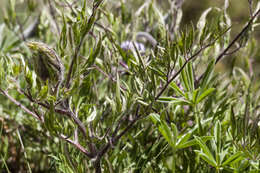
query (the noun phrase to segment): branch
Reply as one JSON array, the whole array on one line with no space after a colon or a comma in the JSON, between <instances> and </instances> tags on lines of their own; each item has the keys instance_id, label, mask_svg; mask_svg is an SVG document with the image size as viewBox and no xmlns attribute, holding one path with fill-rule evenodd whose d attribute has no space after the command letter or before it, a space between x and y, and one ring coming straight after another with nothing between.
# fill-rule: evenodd
<instances>
[{"instance_id":1,"label":"branch","mask_svg":"<svg viewBox=\"0 0 260 173\"><path fill-rule=\"evenodd\" d=\"M230 55L230 54L235 52L239 50L240 49L235 49L235 51L228 52L231 48L239 39L247 30L256 18L260 13L260 8L249 21L247 25L242 29L240 33L238 33L234 39L232 41L222 52L223 53L220 53L216 59L215 65L216 64L226 55ZM204 74L203 74L196 80L196 84L197 86L202 78L203 78Z\"/></svg>"},{"instance_id":2,"label":"branch","mask_svg":"<svg viewBox=\"0 0 260 173\"><path fill-rule=\"evenodd\" d=\"M87 134L86 129L84 125L75 115L72 111L68 111L71 113L69 113L69 117L73 119L73 120L78 126L81 131L86 138L87 136Z\"/></svg>"},{"instance_id":3,"label":"branch","mask_svg":"<svg viewBox=\"0 0 260 173\"><path fill-rule=\"evenodd\" d=\"M164 92L168 87L171 82L178 76L185 67L187 64L189 62L195 59L196 59L197 56L204 50L212 45L223 35L232 28L230 27L228 28L219 36L209 43L207 45L203 46L189 58L188 58L178 71L168 80L167 78L167 82L160 92L159 92L155 98L155 101L159 99L159 98Z\"/></svg>"},{"instance_id":4,"label":"branch","mask_svg":"<svg viewBox=\"0 0 260 173\"><path fill-rule=\"evenodd\" d=\"M116 144L122 136L126 134L133 126L139 119L140 117L139 113L140 107L138 104L135 115L135 117L130 123L119 135L112 137L111 141L110 141L97 153L96 160L99 161L104 154L108 151L110 147L114 146L114 144ZM113 133L113 134L117 133L119 129L117 127L114 132ZM118 125L118 127L120 123L119 121Z\"/></svg>"},{"instance_id":5,"label":"branch","mask_svg":"<svg viewBox=\"0 0 260 173\"><path fill-rule=\"evenodd\" d=\"M83 153L90 158L93 158L93 155L86 150L86 149L77 142L67 138L65 135L60 135L60 138L75 146L77 148Z\"/></svg>"},{"instance_id":6,"label":"branch","mask_svg":"<svg viewBox=\"0 0 260 173\"><path fill-rule=\"evenodd\" d=\"M216 64L225 56L228 51L238 40L248 29L253 22L260 13L260 8L249 21L247 25L242 29L240 33L237 34L237 35L227 47L227 48L223 50L223 51L216 59L215 65Z\"/></svg>"},{"instance_id":7,"label":"branch","mask_svg":"<svg viewBox=\"0 0 260 173\"><path fill-rule=\"evenodd\" d=\"M86 138L86 129L82 122L79 120L71 110L67 110L59 108L56 108L55 106L54 110L55 112L60 114L63 115L67 115L68 117L73 119L73 120L78 126L81 131ZM38 105L43 107L47 109L50 109L50 105L49 105L45 103L40 102L34 99L33 98L29 92L29 94L24 91L17 85L17 90L18 92L26 97L27 97L27 99L33 103L38 104Z\"/></svg>"},{"instance_id":8,"label":"branch","mask_svg":"<svg viewBox=\"0 0 260 173\"><path fill-rule=\"evenodd\" d=\"M5 91L0 88L0 92L5 96L12 102L23 110L27 113L31 115L35 118L41 122L43 122L43 120L36 114L27 108L18 101L13 98L13 97L9 95L7 91Z\"/></svg>"},{"instance_id":9,"label":"branch","mask_svg":"<svg viewBox=\"0 0 260 173\"><path fill-rule=\"evenodd\" d=\"M39 120L39 121L43 123L44 121L41 117L36 114L35 113L31 111L23 105L18 101L13 98L13 97L9 95L7 91L5 91L0 88L0 92L9 99L9 100L22 109L27 113L31 115L35 118ZM84 135L86 138L86 130L83 124L73 113L73 112L68 111L61 109L56 109L55 107L55 112L62 114L68 115L68 116L72 118ZM92 155L88 152L79 144L75 141L68 139L63 135L61 138L72 144L89 157L92 158ZM18 92L23 94L24 95L33 103L37 103L36 101L23 91L18 88ZM50 109L50 106L46 105L48 104L43 104L40 106L46 107L44 108Z\"/></svg>"},{"instance_id":10,"label":"branch","mask_svg":"<svg viewBox=\"0 0 260 173\"><path fill-rule=\"evenodd\" d=\"M120 119L119 121L114 132L113 133L111 141L104 145L97 154L95 164L96 168L97 167L96 171L99 167L98 168L99 164L101 158L109 149L110 148L119 141L120 138L128 132L141 117L139 114L140 105L138 105L136 110L135 117L130 123L121 133L116 136L114 135L118 132L120 124L121 124ZM231 28L229 27L225 32L211 42L206 45L202 47L194 54L189 58L187 59L183 65L169 80L167 78L167 82L163 88L155 98L155 100L159 100L157 99L162 95L169 85L181 72L187 64L188 62L193 60L194 59L204 50L208 47L212 45L225 33ZM149 109L151 107L152 107L153 102L152 101L145 111L146 114Z\"/></svg>"},{"instance_id":11,"label":"branch","mask_svg":"<svg viewBox=\"0 0 260 173\"><path fill-rule=\"evenodd\" d=\"M168 87L171 82L178 76L185 67L187 64L189 62L196 58L202 51L213 44L214 44L215 40L214 42L210 43L203 47L202 47L194 54L188 59L185 62L181 67L169 80L167 78L167 82L162 89L157 95L155 98L155 100L158 100L159 98L164 92Z\"/></svg>"}]
</instances>

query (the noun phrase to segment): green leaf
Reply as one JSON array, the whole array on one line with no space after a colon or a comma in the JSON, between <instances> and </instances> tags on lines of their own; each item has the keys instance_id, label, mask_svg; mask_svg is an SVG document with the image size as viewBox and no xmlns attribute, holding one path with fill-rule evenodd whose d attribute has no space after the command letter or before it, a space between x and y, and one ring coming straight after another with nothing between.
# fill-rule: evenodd
<instances>
[{"instance_id":1,"label":"green leaf","mask_svg":"<svg viewBox=\"0 0 260 173\"><path fill-rule=\"evenodd\" d=\"M186 133L179 138L177 143L176 144L177 149L178 148L188 141L192 133L192 131L190 131Z\"/></svg>"},{"instance_id":2,"label":"green leaf","mask_svg":"<svg viewBox=\"0 0 260 173\"><path fill-rule=\"evenodd\" d=\"M39 95L39 99L42 100L46 99L48 94L48 85L44 85L43 87L42 85Z\"/></svg>"},{"instance_id":3,"label":"green leaf","mask_svg":"<svg viewBox=\"0 0 260 173\"><path fill-rule=\"evenodd\" d=\"M223 167L229 164L233 164L232 163L237 161L239 158L240 160L240 158L243 154L243 153L239 151L239 152L236 153L228 157L228 159L224 162L223 162L221 166L223 166Z\"/></svg>"},{"instance_id":4,"label":"green leaf","mask_svg":"<svg viewBox=\"0 0 260 173\"><path fill-rule=\"evenodd\" d=\"M187 67L188 81L190 87L189 87L191 91L194 91L194 82L195 84L194 80L194 76L193 71L192 62L188 62Z\"/></svg>"},{"instance_id":5,"label":"green leaf","mask_svg":"<svg viewBox=\"0 0 260 173\"><path fill-rule=\"evenodd\" d=\"M189 91L190 91L189 82L188 81L187 74L185 68L186 70L186 66L181 72L181 77L182 81L184 84L186 90ZM179 64L181 68L183 65L182 58L179 58Z\"/></svg>"},{"instance_id":6,"label":"green leaf","mask_svg":"<svg viewBox=\"0 0 260 173\"><path fill-rule=\"evenodd\" d=\"M33 86L33 74L26 66L25 69L25 78L26 82L30 85L28 86L31 87Z\"/></svg>"},{"instance_id":7,"label":"green leaf","mask_svg":"<svg viewBox=\"0 0 260 173\"><path fill-rule=\"evenodd\" d=\"M203 152L203 154L201 151L202 155L206 158L205 162L206 160L209 164L209 161L212 166L216 166L216 162L214 158L209 149L200 137L194 136L195 139L199 145Z\"/></svg>"},{"instance_id":8,"label":"green leaf","mask_svg":"<svg viewBox=\"0 0 260 173\"><path fill-rule=\"evenodd\" d=\"M154 73L162 78L162 80L167 81L163 78L165 75L163 71L162 71L158 68L159 69L149 66L147 67L152 70ZM172 81L171 83L173 83Z\"/></svg>"},{"instance_id":9,"label":"green leaf","mask_svg":"<svg viewBox=\"0 0 260 173\"><path fill-rule=\"evenodd\" d=\"M208 89L201 94L200 95L197 101L198 104L200 102L213 92L215 91L215 88L210 88Z\"/></svg>"},{"instance_id":10,"label":"green leaf","mask_svg":"<svg viewBox=\"0 0 260 173\"><path fill-rule=\"evenodd\" d=\"M173 142L175 145L176 146L178 134L178 130L176 125L173 123L171 123L171 130L173 133Z\"/></svg>"},{"instance_id":11,"label":"green leaf","mask_svg":"<svg viewBox=\"0 0 260 173\"><path fill-rule=\"evenodd\" d=\"M219 120L217 120L217 121L214 128L214 136L215 140L218 145L217 144L218 150L218 152L220 152L221 140L221 125Z\"/></svg>"},{"instance_id":12,"label":"green leaf","mask_svg":"<svg viewBox=\"0 0 260 173\"><path fill-rule=\"evenodd\" d=\"M162 25L164 26L165 24L164 19L164 15L163 17L162 11L160 11L157 7L157 5L153 4L152 5L153 11L153 15L154 15L158 17L158 22Z\"/></svg>"},{"instance_id":13,"label":"green leaf","mask_svg":"<svg viewBox=\"0 0 260 173\"><path fill-rule=\"evenodd\" d=\"M204 74L203 75L203 79L200 86L201 86L201 89L207 88L207 84L208 85L212 75L214 71L215 63L215 59L212 59L207 67L207 68Z\"/></svg>"},{"instance_id":14,"label":"green leaf","mask_svg":"<svg viewBox=\"0 0 260 173\"><path fill-rule=\"evenodd\" d=\"M176 84L174 81L170 83L170 86L173 90L174 88L174 92L175 91L182 96L185 97L185 95L182 91Z\"/></svg>"},{"instance_id":15,"label":"green leaf","mask_svg":"<svg viewBox=\"0 0 260 173\"><path fill-rule=\"evenodd\" d=\"M88 116L87 121L89 123L93 121L93 119L94 121L97 115L96 107L94 107L94 109L92 113Z\"/></svg>"},{"instance_id":16,"label":"green leaf","mask_svg":"<svg viewBox=\"0 0 260 173\"><path fill-rule=\"evenodd\" d=\"M60 37L60 45L62 45L61 50L62 48L62 50L66 48L68 39L67 38L67 24L64 14L62 14L63 24L62 31Z\"/></svg>"},{"instance_id":17,"label":"green leaf","mask_svg":"<svg viewBox=\"0 0 260 173\"><path fill-rule=\"evenodd\" d=\"M201 158L202 156L203 161L204 160L209 164L214 167L217 167L217 165L215 161L216 160L213 160L206 154L200 151L195 151Z\"/></svg>"},{"instance_id":18,"label":"green leaf","mask_svg":"<svg viewBox=\"0 0 260 173\"><path fill-rule=\"evenodd\" d=\"M221 149L221 125L219 121L219 119L216 123L215 127L214 128L214 135L216 146L217 147L215 153L216 157L216 161L219 165L220 161L220 158L219 157Z\"/></svg>"},{"instance_id":19,"label":"green leaf","mask_svg":"<svg viewBox=\"0 0 260 173\"><path fill-rule=\"evenodd\" d=\"M242 69L238 67L234 67L234 72L239 72L241 74L242 78L242 79L244 82L244 83L246 86L248 88L251 82L250 78L244 71L243 69L242 71Z\"/></svg>"},{"instance_id":20,"label":"green leaf","mask_svg":"<svg viewBox=\"0 0 260 173\"><path fill-rule=\"evenodd\" d=\"M145 106L148 106L150 104L146 102L139 99L138 98L137 102Z\"/></svg>"},{"instance_id":21,"label":"green leaf","mask_svg":"<svg viewBox=\"0 0 260 173\"><path fill-rule=\"evenodd\" d=\"M102 38L100 38L95 50L94 49L94 52L92 48L89 56L87 60L83 66L83 69L85 69L91 66L95 63L95 61L99 54L101 50L102 46ZM84 70L83 71L84 73Z\"/></svg>"},{"instance_id":22,"label":"green leaf","mask_svg":"<svg viewBox=\"0 0 260 173\"><path fill-rule=\"evenodd\" d=\"M203 32L205 27L206 27L206 18L208 14L212 9L213 8L209 8L203 12L200 18L197 23L197 28L200 33L199 34L199 39L201 37L202 33Z\"/></svg>"},{"instance_id":23,"label":"green leaf","mask_svg":"<svg viewBox=\"0 0 260 173\"><path fill-rule=\"evenodd\" d=\"M177 149L181 149L189 147L195 145L197 145L199 143L194 139L181 143L179 143L178 146L176 146ZM204 136L200 138L204 141L202 142L205 142L212 139L214 137L210 136Z\"/></svg>"},{"instance_id":24,"label":"green leaf","mask_svg":"<svg viewBox=\"0 0 260 173\"><path fill-rule=\"evenodd\" d=\"M82 33L82 37L83 37L89 32L93 25L95 21L95 19L96 11L93 11L93 13L91 17L89 19L86 26L84 25L86 24L83 24L81 32Z\"/></svg>"},{"instance_id":25,"label":"green leaf","mask_svg":"<svg viewBox=\"0 0 260 173\"><path fill-rule=\"evenodd\" d=\"M159 114L153 113L152 113L149 115L153 123L157 125L158 129L163 136L173 149L175 149L175 148L177 137L176 135L178 135L177 128L173 123L171 126L171 127L173 131L171 131L171 130L165 121L160 119L160 118Z\"/></svg>"},{"instance_id":26,"label":"green leaf","mask_svg":"<svg viewBox=\"0 0 260 173\"><path fill-rule=\"evenodd\" d=\"M160 123L161 122L160 117L160 115L155 113L151 113L149 116L154 124Z\"/></svg>"},{"instance_id":27,"label":"green leaf","mask_svg":"<svg viewBox=\"0 0 260 173\"><path fill-rule=\"evenodd\" d=\"M139 50L137 48L135 43L133 43L133 45L135 49L135 51L134 56L138 58L135 58L139 60L137 61L140 62L143 70L144 68L145 70L146 66L144 59L141 57Z\"/></svg>"},{"instance_id":28,"label":"green leaf","mask_svg":"<svg viewBox=\"0 0 260 173\"><path fill-rule=\"evenodd\" d=\"M192 102L196 104L197 102L198 104L197 99L199 91L199 87L198 89L194 90L192 94Z\"/></svg>"},{"instance_id":29,"label":"green leaf","mask_svg":"<svg viewBox=\"0 0 260 173\"><path fill-rule=\"evenodd\" d=\"M120 80L118 72L117 74L116 89L116 97L117 111L120 112L121 112L122 108L121 97Z\"/></svg>"},{"instance_id":30,"label":"green leaf","mask_svg":"<svg viewBox=\"0 0 260 173\"><path fill-rule=\"evenodd\" d=\"M167 97L160 97L158 100L158 102L166 103L170 103L180 105L192 105L192 103L186 100L181 98Z\"/></svg>"},{"instance_id":31,"label":"green leaf","mask_svg":"<svg viewBox=\"0 0 260 173\"><path fill-rule=\"evenodd\" d=\"M234 106L232 105L230 108L230 112L231 126L231 132L233 137L235 137L236 132L237 128L236 130L237 124L237 122L235 116L234 110Z\"/></svg>"},{"instance_id":32,"label":"green leaf","mask_svg":"<svg viewBox=\"0 0 260 173\"><path fill-rule=\"evenodd\" d=\"M115 43L112 43L116 46L117 50L122 57L123 61L127 64L128 64L129 59L126 52L120 47L121 46Z\"/></svg>"},{"instance_id":33,"label":"green leaf","mask_svg":"<svg viewBox=\"0 0 260 173\"><path fill-rule=\"evenodd\" d=\"M11 173L6 162L5 158L1 155L2 161L5 168L7 172L7 173Z\"/></svg>"},{"instance_id":34,"label":"green leaf","mask_svg":"<svg viewBox=\"0 0 260 173\"><path fill-rule=\"evenodd\" d=\"M158 128L159 128L159 130L166 140L170 145L171 147L175 149L176 142L175 144L174 142L175 142L173 135L173 131L172 133L170 129L168 126L165 121L161 121L161 123Z\"/></svg>"}]
</instances>

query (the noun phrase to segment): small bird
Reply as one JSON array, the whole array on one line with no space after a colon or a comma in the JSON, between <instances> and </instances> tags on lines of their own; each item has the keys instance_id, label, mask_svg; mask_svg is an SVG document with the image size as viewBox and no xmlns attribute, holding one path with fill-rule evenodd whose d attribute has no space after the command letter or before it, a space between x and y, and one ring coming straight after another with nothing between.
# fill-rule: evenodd
<instances>
[{"instance_id":1,"label":"small bird","mask_svg":"<svg viewBox=\"0 0 260 173\"><path fill-rule=\"evenodd\" d=\"M32 56L34 67L34 69L36 73L41 80L45 82L48 80L51 85L55 85L55 91L58 90L64 78L64 66L61 60L55 51L49 47L45 43L32 41L30 42L25 43L32 52Z\"/></svg>"}]
</instances>

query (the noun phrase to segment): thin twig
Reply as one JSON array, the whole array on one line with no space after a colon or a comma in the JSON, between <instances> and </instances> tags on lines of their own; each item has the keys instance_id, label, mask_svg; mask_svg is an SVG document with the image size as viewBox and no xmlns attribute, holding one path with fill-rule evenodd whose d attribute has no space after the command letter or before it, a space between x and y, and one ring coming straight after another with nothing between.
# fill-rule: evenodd
<instances>
[{"instance_id":1,"label":"thin twig","mask_svg":"<svg viewBox=\"0 0 260 173\"><path fill-rule=\"evenodd\" d=\"M31 115L35 118L41 122L43 122L41 118L36 114L27 108L18 101L13 98L13 97L9 95L7 91L5 91L0 88L0 92L5 96L12 102L23 110L27 113Z\"/></svg>"},{"instance_id":2,"label":"thin twig","mask_svg":"<svg viewBox=\"0 0 260 173\"><path fill-rule=\"evenodd\" d=\"M216 64L226 55L230 55L230 53L228 53L229 49L231 49L232 46L238 41L241 36L245 33L252 23L260 13L260 8L249 21L245 27L241 30L241 32L236 35L236 36L228 46L220 53L216 59L215 65ZM196 84L197 86L202 78L203 78L204 74L203 74L196 80ZM237 49L236 51L238 51Z\"/></svg>"},{"instance_id":3,"label":"thin twig","mask_svg":"<svg viewBox=\"0 0 260 173\"><path fill-rule=\"evenodd\" d=\"M158 100L159 98L164 92L168 87L171 82L178 76L185 67L187 64L189 62L196 58L202 51L213 44L214 43L211 43L207 45L203 47L202 47L194 54L188 59L185 62L175 74L169 79L161 90L157 95L155 98L155 100Z\"/></svg>"},{"instance_id":4,"label":"thin twig","mask_svg":"<svg viewBox=\"0 0 260 173\"><path fill-rule=\"evenodd\" d=\"M77 148L83 153L90 158L93 158L93 155L89 152L82 146L77 142L67 138L65 135L60 135L60 138L75 146Z\"/></svg>"},{"instance_id":5,"label":"thin twig","mask_svg":"<svg viewBox=\"0 0 260 173\"><path fill-rule=\"evenodd\" d=\"M50 109L50 105L42 102L40 102L34 99L33 98L30 93L27 93L23 90L17 86L17 89L18 93L22 94L24 96L31 102L43 107L47 109ZM70 116L70 111L68 111L64 109L59 108L56 108L53 110L57 113L65 115Z\"/></svg>"},{"instance_id":6,"label":"thin twig","mask_svg":"<svg viewBox=\"0 0 260 173\"><path fill-rule=\"evenodd\" d=\"M241 45L237 45L239 46L233 50L232 50L229 52L225 53L225 56L234 54L236 52L240 50L242 46Z\"/></svg>"},{"instance_id":7,"label":"thin twig","mask_svg":"<svg viewBox=\"0 0 260 173\"><path fill-rule=\"evenodd\" d=\"M76 128L74 132L74 138L75 142L76 142L80 141L78 139L78 128ZM76 117L78 117L78 113L76 111L75 116Z\"/></svg>"},{"instance_id":8,"label":"thin twig","mask_svg":"<svg viewBox=\"0 0 260 173\"><path fill-rule=\"evenodd\" d=\"M86 129L84 125L78 118L72 110L68 111L70 112L70 116L73 120L78 126L81 131L86 138L87 136L87 134Z\"/></svg>"},{"instance_id":9,"label":"thin twig","mask_svg":"<svg viewBox=\"0 0 260 173\"><path fill-rule=\"evenodd\" d=\"M136 114L135 117L125 129L117 136L113 139L113 143L116 142L124 135L130 130L137 121L138 120L139 120L141 116L139 114L140 106L138 105L136 110Z\"/></svg>"},{"instance_id":10,"label":"thin twig","mask_svg":"<svg viewBox=\"0 0 260 173\"><path fill-rule=\"evenodd\" d=\"M227 48L223 50L223 51L216 59L215 65L216 64L225 56L228 51L239 39L248 29L251 25L255 19L260 13L260 8L249 21L246 26L242 29L240 33L237 34L237 35L227 47Z\"/></svg>"},{"instance_id":11,"label":"thin twig","mask_svg":"<svg viewBox=\"0 0 260 173\"><path fill-rule=\"evenodd\" d=\"M178 76L185 67L187 64L189 62L195 59L196 59L197 56L204 50L212 45L224 34L232 28L230 27L226 29L220 36L216 38L211 42L204 46L203 46L189 58L185 61L185 62L180 68L170 79L170 80L167 81L165 85L162 89L157 95L155 98L155 101L159 99L159 98L164 92L168 87L171 82Z\"/></svg>"},{"instance_id":12,"label":"thin twig","mask_svg":"<svg viewBox=\"0 0 260 173\"><path fill-rule=\"evenodd\" d=\"M63 115L67 115L68 117L73 119L73 120L78 126L81 131L85 137L87 136L86 131L86 129L84 125L75 115L71 110L67 110L59 108L54 108L54 110L55 112L60 114ZM28 98L32 103L38 104L38 105L43 107L47 109L50 109L51 108L50 105L40 102L37 101L33 99L31 95L27 93L17 86L17 91L21 94ZM41 119L42 121L44 120L42 119Z\"/></svg>"},{"instance_id":13,"label":"thin twig","mask_svg":"<svg viewBox=\"0 0 260 173\"><path fill-rule=\"evenodd\" d=\"M116 144L122 136L126 134L133 126L140 118L141 116L139 114L140 106L138 106L135 115L136 113L135 117L125 129L118 135L113 137L110 142L109 142L104 146L103 147L97 154L96 160L100 160L101 157L107 152L109 148ZM117 128L116 130L118 130Z\"/></svg>"},{"instance_id":14,"label":"thin twig","mask_svg":"<svg viewBox=\"0 0 260 173\"><path fill-rule=\"evenodd\" d=\"M117 133L118 133L119 128L116 128L114 132L113 131L113 136L111 140L105 145L101 148L97 154L96 161L97 171L98 167L98 163L99 163L101 158L109 149L109 148L113 147L113 145L117 143L121 137L125 135L134 125L139 119L144 118L140 116L139 113L140 106L138 104L137 110L136 108L136 113L135 117L121 133L116 136L114 135ZM190 61L195 59L203 50L212 45L221 37L218 37L208 44L202 47L194 54L189 58L188 58L180 69L172 76L170 80L169 79L163 88L155 98L155 101L162 95L169 85L181 72L187 64ZM147 113L147 112L154 102L152 102L146 109L144 114ZM119 127L121 123L122 122L118 122L117 127ZM229 27L225 33L230 29Z\"/></svg>"}]
</instances>

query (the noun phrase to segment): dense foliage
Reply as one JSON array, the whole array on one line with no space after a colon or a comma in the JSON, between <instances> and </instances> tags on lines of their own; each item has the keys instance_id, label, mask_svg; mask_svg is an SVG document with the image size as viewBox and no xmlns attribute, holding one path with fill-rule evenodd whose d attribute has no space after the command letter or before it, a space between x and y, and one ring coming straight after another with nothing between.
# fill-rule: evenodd
<instances>
[{"instance_id":1,"label":"dense foliage","mask_svg":"<svg viewBox=\"0 0 260 173\"><path fill-rule=\"evenodd\" d=\"M182 11L183 0L170 0L160 3L152 0L140 1L84 0L80 1L64 0L43 0L39 1L27 0L5 0L4 20L0 25L0 166L1 172L98 172L250 172L255 173L260 171L260 118L259 114L260 96L258 74L255 70L260 56L257 40L254 35L258 26L257 19L260 12L260 3L248 0L248 19L241 28L235 30L228 12L230 6L229 1L225 0L221 8L209 7L202 13L196 23L182 23L183 9ZM226 70L216 70L223 65L230 68Z\"/></svg>"}]
</instances>

